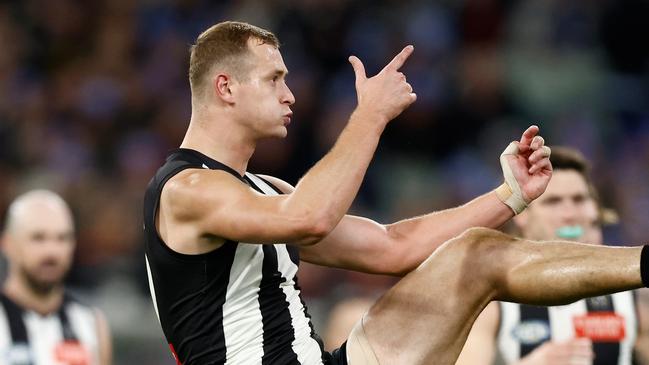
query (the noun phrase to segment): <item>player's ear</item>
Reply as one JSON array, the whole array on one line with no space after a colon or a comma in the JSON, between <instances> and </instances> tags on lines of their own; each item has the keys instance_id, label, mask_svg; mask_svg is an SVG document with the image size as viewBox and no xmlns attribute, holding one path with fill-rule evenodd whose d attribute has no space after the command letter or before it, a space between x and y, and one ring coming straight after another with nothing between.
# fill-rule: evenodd
<instances>
[{"instance_id":1,"label":"player's ear","mask_svg":"<svg viewBox=\"0 0 649 365\"><path fill-rule=\"evenodd\" d=\"M228 104L234 103L234 96L232 91L233 81L232 77L224 73L216 74L213 80L213 89L216 97L221 100Z\"/></svg>"}]
</instances>

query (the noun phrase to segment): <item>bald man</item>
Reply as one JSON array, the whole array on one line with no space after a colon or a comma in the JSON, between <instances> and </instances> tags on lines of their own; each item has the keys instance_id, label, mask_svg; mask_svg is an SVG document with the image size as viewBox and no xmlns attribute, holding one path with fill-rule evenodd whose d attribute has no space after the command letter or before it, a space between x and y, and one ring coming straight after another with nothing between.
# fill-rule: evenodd
<instances>
[{"instance_id":1,"label":"bald man","mask_svg":"<svg viewBox=\"0 0 649 365\"><path fill-rule=\"evenodd\" d=\"M80 303L65 292L63 281L71 266L75 244L73 219L69 207L59 195L45 190L34 190L17 197L9 207L4 232L2 236L2 247L9 264L8 276L0 294L0 365L107 365L111 363L111 343L109 330L103 315L96 309Z\"/></svg>"}]
</instances>

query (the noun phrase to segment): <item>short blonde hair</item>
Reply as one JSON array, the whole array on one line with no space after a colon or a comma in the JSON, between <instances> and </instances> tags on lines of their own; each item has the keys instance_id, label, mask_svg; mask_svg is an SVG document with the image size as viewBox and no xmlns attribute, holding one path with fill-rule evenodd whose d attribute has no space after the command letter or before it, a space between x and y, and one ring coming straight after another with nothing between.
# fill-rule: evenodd
<instances>
[{"instance_id":1,"label":"short blonde hair","mask_svg":"<svg viewBox=\"0 0 649 365\"><path fill-rule=\"evenodd\" d=\"M245 81L250 66L245 61L245 56L249 54L248 40L252 38L257 39L263 44L268 44L279 48L279 42L276 36L271 32L247 23L231 21L225 21L212 26L199 35L195 43L190 50L189 78L192 94L201 90L207 76L212 68L217 65L222 66L232 73L234 77Z\"/></svg>"}]
</instances>

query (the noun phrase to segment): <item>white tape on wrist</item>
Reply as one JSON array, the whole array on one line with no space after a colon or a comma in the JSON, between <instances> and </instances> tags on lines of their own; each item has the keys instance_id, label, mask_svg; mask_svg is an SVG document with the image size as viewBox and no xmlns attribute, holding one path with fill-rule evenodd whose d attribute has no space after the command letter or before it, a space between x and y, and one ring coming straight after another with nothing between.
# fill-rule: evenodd
<instances>
[{"instance_id":1,"label":"white tape on wrist","mask_svg":"<svg viewBox=\"0 0 649 365\"><path fill-rule=\"evenodd\" d=\"M517 155L519 151L516 143L512 142L508 146L503 152L500 157L500 162L503 172L505 183L496 189L496 194L500 200L511 208L515 214L519 214L528 206L524 199L519 185L513 174L510 166L506 158L507 155Z\"/></svg>"}]
</instances>

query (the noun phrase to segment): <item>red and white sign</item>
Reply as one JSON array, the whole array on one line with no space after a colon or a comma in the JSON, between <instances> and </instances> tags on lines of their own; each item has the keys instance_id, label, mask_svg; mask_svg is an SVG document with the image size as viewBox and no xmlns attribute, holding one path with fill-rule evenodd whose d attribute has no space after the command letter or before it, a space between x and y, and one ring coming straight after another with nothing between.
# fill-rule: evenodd
<instances>
[{"instance_id":1,"label":"red and white sign","mask_svg":"<svg viewBox=\"0 0 649 365\"><path fill-rule=\"evenodd\" d=\"M55 358L57 362L69 365L91 365L91 360L90 356L88 352L79 342L73 341L67 341L59 344L55 349Z\"/></svg>"},{"instance_id":2,"label":"red and white sign","mask_svg":"<svg viewBox=\"0 0 649 365\"><path fill-rule=\"evenodd\" d=\"M593 312L586 315L573 317L573 321L575 329L575 335L579 338L588 338L595 342L621 342L625 337L625 321L623 317L613 312Z\"/></svg>"}]
</instances>

